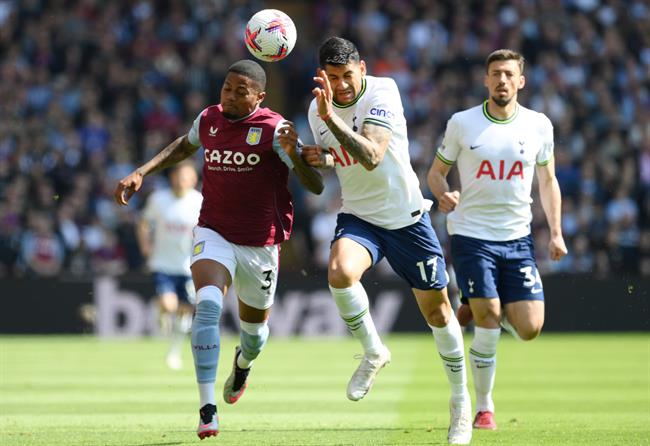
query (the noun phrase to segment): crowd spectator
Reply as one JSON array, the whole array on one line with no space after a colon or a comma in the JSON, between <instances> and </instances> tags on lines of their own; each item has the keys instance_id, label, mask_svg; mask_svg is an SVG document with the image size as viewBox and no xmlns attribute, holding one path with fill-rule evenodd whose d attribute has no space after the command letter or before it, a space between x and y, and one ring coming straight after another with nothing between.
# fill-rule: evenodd
<instances>
[{"instance_id":1,"label":"crowd spectator","mask_svg":"<svg viewBox=\"0 0 650 446\"><path fill-rule=\"evenodd\" d=\"M306 120L318 45L327 36L337 34L355 41L374 74L394 77L401 91L408 123L412 164L423 181L450 115L483 101L483 58L494 49L508 46L525 54L527 87L520 100L523 104L547 114L555 128L557 174L564 197L564 228L571 254L555 265L545 260L546 227L538 206L533 222L540 268L545 273L650 274L650 6L643 0L515 0L507 2L403 0L318 0L281 3L298 27L298 41L293 53L283 62L267 66L272 87L267 104L293 119L303 139L311 140ZM89 0L0 0L0 265L0 276L105 273L114 274L143 267L133 235L134 220L147 193L140 194L128 208L117 209L109 195L115 182L174 135L186 130L203 105L217 101L217 87L231 61L247 57L242 31L248 18L257 10L275 6L272 2L233 0L117 0L109 3ZM296 250L307 251L282 264L284 268L322 267L325 259L338 198L336 182L326 178L328 191L318 201L297 192ZM443 245L446 240L444 218L434 214L433 220ZM421 181L425 195L432 196Z\"/></svg>"}]
</instances>

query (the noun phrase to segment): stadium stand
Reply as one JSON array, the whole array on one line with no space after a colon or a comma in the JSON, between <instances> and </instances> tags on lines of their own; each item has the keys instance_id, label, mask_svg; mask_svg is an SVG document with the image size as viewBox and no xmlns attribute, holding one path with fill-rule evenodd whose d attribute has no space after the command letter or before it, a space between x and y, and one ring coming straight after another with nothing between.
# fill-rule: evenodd
<instances>
[{"instance_id":1,"label":"stadium stand","mask_svg":"<svg viewBox=\"0 0 650 446\"><path fill-rule=\"evenodd\" d=\"M557 173L563 193L563 228L571 254L553 266L545 257L547 234L541 207L536 205L533 225L539 266L543 273L650 274L650 7L642 0L524 0L508 2L449 2L377 0L349 1L319 0L308 2L274 2L294 18L299 34L297 46L287 60L268 67L271 85L268 103L296 122L304 140L311 140L306 120L318 43L329 35L339 34L356 41L373 74L394 77L401 91L408 119L412 161L427 195L425 176L448 119L454 112L482 102L485 92L482 88L483 58L495 48L509 47L522 51L527 59L527 86L519 101L548 115L555 127ZM185 132L204 105L218 101L218 86L229 63L248 55L242 41L244 24L253 12L267 6L264 2L198 0L185 2L163 1L0 0L0 276L116 273L143 268L134 234L134 221L147 193L136 195L129 207L117 207L111 197L115 182L181 132ZM323 267L338 203L338 189L329 176L326 194L315 199L295 188L297 215L295 238L284 252L283 268L300 269L308 256L313 267ZM433 212L434 224L443 244L447 241L443 215ZM144 187L152 190L157 182L149 180Z\"/></svg>"}]
</instances>

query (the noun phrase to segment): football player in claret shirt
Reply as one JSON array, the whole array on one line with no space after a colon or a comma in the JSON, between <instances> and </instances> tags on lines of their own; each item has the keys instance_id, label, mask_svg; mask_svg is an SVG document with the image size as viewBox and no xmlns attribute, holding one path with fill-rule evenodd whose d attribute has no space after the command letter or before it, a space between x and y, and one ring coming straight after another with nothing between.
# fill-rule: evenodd
<instances>
[{"instance_id":1,"label":"football player in claret shirt","mask_svg":"<svg viewBox=\"0 0 650 446\"><path fill-rule=\"evenodd\" d=\"M194 230L191 271L196 291L196 311L192 327L191 343L200 398L200 418L197 433L201 439L218 434L218 419L216 411L215 384L220 347L219 326L223 297L233 284L238 298L241 334L240 345L236 348L232 371L224 386L223 397L226 403L233 404L241 397L252 365L266 343L269 333L267 321L276 288L278 273L279 245L290 237L293 219L293 205L287 182L290 169L297 175L302 185L313 193L320 194L323 188L321 175L302 160L299 151L300 144L294 127L279 114L260 106L265 97L266 75L259 63L242 59L229 67L221 90L220 103L208 107L199 114L189 132L168 145L157 155L120 181L115 191L115 200L125 206L129 199L141 186L144 176L170 166L192 155L200 148L203 152L203 200L198 223Z\"/></svg>"},{"instance_id":2,"label":"football player in claret shirt","mask_svg":"<svg viewBox=\"0 0 650 446\"><path fill-rule=\"evenodd\" d=\"M385 257L397 274L409 284L424 318L431 328L451 389L448 443L467 444L471 441L471 400L467 389L462 332L451 307L447 294L448 281L443 253L430 221L429 212L432 202L423 198L418 179L410 163L406 123L397 84L390 78L366 75L366 66L353 43L337 36L324 41L319 50L320 67L315 78L314 98L309 109L309 121L317 146L306 148L301 152L310 165L322 168L334 168L342 189L342 207L333 239L328 268L329 287L340 314L352 334L363 345L364 357L348 383L347 396L352 401L361 400L369 390L379 370L390 361L390 353L379 337L369 311L369 300L360 280L365 271Z\"/></svg>"},{"instance_id":3,"label":"football player in claret shirt","mask_svg":"<svg viewBox=\"0 0 650 446\"><path fill-rule=\"evenodd\" d=\"M561 194L554 170L552 124L545 115L523 107L517 101L518 91L525 85L523 56L515 51L504 49L492 52L486 60L485 86L488 90L488 98L483 104L454 114L447 124L445 135L429 173L428 182L442 212L448 213L447 224L451 239L451 250L458 284L464 303L459 308L459 319L466 324L473 314L475 324L474 336L469 355L476 394L476 413L473 426L480 429L496 429L492 396L496 369L496 349L501 331L500 324L513 335L524 340L532 340L540 334L544 320L544 295L541 279L536 265L530 227L533 175L537 173L541 201L550 231L549 251L551 260L558 260L567 254L561 228ZM446 176L455 162L460 175L461 191L450 189Z\"/></svg>"}]
</instances>

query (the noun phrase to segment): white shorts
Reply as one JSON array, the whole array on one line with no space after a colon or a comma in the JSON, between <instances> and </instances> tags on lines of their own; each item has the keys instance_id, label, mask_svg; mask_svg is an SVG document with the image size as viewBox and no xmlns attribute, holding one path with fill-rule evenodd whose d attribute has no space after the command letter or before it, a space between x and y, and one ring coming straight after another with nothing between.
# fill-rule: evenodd
<instances>
[{"instance_id":1,"label":"white shorts","mask_svg":"<svg viewBox=\"0 0 650 446\"><path fill-rule=\"evenodd\" d=\"M242 302L251 307L262 310L268 309L273 304L277 281L279 265L279 247L275 245L260 247L245 246L232 243L223 238L219 233L207 228L196 226L193 232L193 247L191 263L204 259L210 259L222 264L228 269L237 295Z\"/></svg>"}]
</instances>

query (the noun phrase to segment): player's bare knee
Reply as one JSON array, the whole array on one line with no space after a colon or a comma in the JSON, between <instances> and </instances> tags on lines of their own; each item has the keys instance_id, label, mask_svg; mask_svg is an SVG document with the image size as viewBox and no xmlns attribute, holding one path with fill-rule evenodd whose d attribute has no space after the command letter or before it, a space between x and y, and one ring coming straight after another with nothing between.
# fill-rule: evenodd
<instances>
[{"instance_id":1,"label":"player's bare knee","mask_svg":"<svg viewBox=\"0 0 650 446\"><path fill-rule=\"evenodd\" d=\"M353 273L352 268L346 267L346 265L342 263L338 262L334 262L329 265L328 271L328 281L329 285L335 288L347 288L353 285L358 280Z\"/></svg>"},{"instance_id":2,"label":"player's bare knee","mask_svg":"<svg viewBox=\"0 0 650 446\"><path fill-rule=\"evenodd\" d=\"M501 319L501 315L499 311L495 311L495 310L491 308L485 309L486 308L474 309L473 307L472 311L474 320L476 325L480 327L487 328L495 328L499 327L499 323Z\"/></svg>"},{"instance_id":3,"label":"player's bare knee","mask_svg":"<svg viewBox=\"0 0 650 446\"><path fill-rule=\"evenodd\" d=\"M517 333L521 339L525 341L529 341L534 339L538 337L542 330L542 326L537 324L531 324L521 327L516 327Z\"/></svg>"},{"instance_id":4,"label":"player's bare knee","mask_svg":"<svg viewBox=\"0 0 650 446\"><path fill-rule=\"evenodd\" d=\"M442 305L441 305L434 308L430 308L425 310L421 310L425 319L429 325L437 327L446 327L451 319L451 310Z\"/></svg>"},{"instance_id":5,"label":"player's bare knee","mask_svg":"<svg viewBox=\"0 0 650 446\"><path fill-rule=\"evenodd\" d=\"M178 301L176 296L171 297L167 295L162 295L158 302L161 312L166 313L175 313L178 309Z\"/></svg>"}]
</instances>

